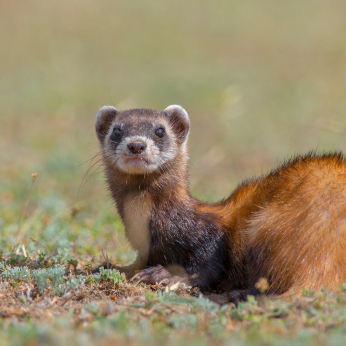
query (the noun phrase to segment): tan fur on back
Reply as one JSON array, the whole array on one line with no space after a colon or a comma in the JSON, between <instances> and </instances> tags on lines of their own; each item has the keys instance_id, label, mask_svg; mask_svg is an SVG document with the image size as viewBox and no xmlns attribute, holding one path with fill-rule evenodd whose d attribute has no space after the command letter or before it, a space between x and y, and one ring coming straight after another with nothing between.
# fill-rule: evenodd
<instances>
[{"instance_id":1,"label":"tan fur on back","mask_svg":"<svg viewBox=\"0 0 346 346\"><path fill-rule=\"evenodd\" d=\"M288 295L301 293L302 289L318 289L325 287L330 290L338 290L341 281L346 281L346 161L337 155L321 156L308 155L294 161L263 178L249 182L239 187L226 201L212 205L202 205L201 210L220 214L220 220L229 230L230 242L235 249L235 254L241 258L248 256L250 276L253 286L262 276L270 282L269 292Z\"/></svg>"},{"instance_id":2,"label":"tan fur on back","mask_svg":"<svg viewBox=\"0 0 346 346\"><path fill-rule=\"evenodd\" d=\"M254 247L260 249L258 259L262 262L259 266L261 275L265 273L271 282L271 291L276 292L299 293L302 288L311 289L317 289L324 287L333 290L338 288L341 280L346 281L345 251L346 244L346 165L333 158L321 159L290 167L278 178L272 184L275 189L275 194L267 204L252 217L248 230L253 237L251 242Z\"/></svg>"}]
</instances>

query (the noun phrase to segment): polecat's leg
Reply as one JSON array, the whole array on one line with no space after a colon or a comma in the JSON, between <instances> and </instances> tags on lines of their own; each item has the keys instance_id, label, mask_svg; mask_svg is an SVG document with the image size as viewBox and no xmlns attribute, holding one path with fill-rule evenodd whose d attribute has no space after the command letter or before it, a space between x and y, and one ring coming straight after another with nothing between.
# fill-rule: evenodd
<instances>
[{"instance_id":1,"label":"polecat's leg","mask_svg":"<svg viewBox=\"0 0 346 346\"><path fill-rule=\"evenodd\" d=\"M136 282L142 282L153 285L156 284L164 284L168 286L171 286L179 282L184 283L188 285L190 281L187 276L181 276L173 274L161 265L159 265L154 267L150 267L142 270L133 276L132 280L139 280Z\"/></svg>"}]
</instances>

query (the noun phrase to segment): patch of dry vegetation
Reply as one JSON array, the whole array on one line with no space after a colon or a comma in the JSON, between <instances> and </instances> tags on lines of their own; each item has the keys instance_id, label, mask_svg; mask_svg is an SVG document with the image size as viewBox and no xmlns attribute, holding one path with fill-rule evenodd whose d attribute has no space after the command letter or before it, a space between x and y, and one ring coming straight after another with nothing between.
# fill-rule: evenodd
<instances>
[{"instance_id":1,"label":"patch of dry vegetation","mask_svg":"<svg viewBox=\"0 0 346 346\"><path fill-rule=\"evenodd\" d=\"M261 296L256 300L250 296L247 302L241 303L236 307L232 304L224 304L225 296L214 294L204 296L196 289L185 287L176 287L173 291L161 286L150 286L124 281L115 286L110 280L90 280L92 276L79 268L77 274L85 277L85 283L77 288L58 293L48 287L42 294L32 275L39 262L33 253L26 263L29 275L15 278L3 276L6 271L2 271L0 282L0 301L1 335L6 344L23 344L40 343L47 340L52 344L71 345L85 338L87 345L97 343L105 345L111 342L149 345L158 344L173 345L177 343L185 344L186 340L203 345L214 341L217 345L260 344L271 345L277 342L312 345L323 345L327 339L338 342L345 337L346 317L346 287L342 286L339 292L313 291L303 291L303 296L284 300L274 297ZM77 278L67 263L63 276L65 282L70 276ZM6 270L10 271L17 267L8 266ZM3 264L11 260L4 258ZM48 277L47 282L51 283L52 279Z\"/></svg>"}]
</instances>

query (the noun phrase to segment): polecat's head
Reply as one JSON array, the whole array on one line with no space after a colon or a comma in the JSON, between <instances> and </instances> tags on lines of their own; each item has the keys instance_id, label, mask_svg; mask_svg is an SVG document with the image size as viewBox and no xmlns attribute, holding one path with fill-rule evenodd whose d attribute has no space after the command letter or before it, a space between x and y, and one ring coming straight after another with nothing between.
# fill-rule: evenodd
<instances>
[{"instance_id":1,"label":"polecat's head","mask_svg":"<svg viewBox=\"0 0 346 346\"><path fill-rule=\"evenodd\" d=\"M188 137L190 124L187 112L181 106L173 105L168 107L163 111L158 111L146 109L135 109L123 111L119 111L115 108L110 106L105 106L100 109L96 116L96 131L105 160L125 173L132 174L147 174L158 171L162 167L162 171L180 154L186 155L186 144Z\"/></svg>"}]
</instances>

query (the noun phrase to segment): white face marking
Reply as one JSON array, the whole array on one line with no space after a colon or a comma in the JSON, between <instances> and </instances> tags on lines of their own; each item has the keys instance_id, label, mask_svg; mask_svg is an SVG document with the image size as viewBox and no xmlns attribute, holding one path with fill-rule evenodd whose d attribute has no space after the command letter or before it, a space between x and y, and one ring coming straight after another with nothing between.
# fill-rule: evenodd
<instances>
[{"instance_id":1,"label":"white face marking","mask_svg":"<svg viewBox=\"0 0 346 346\"><path fill-rule=\"evenodd\" d=\"M155 144L153 140L147 137L143 136L131 136L123 139L118 146L116 152L116 164L119 169L127 173L134 174L142 174L149 173L156 170L158 167L157 157L159 154L159 148ZM128 146L131 143L146 143L146 149L140 154L136 155L132 154Z\"/></svg>"},{"instance_id":2,"label":"white face marking","mask_svg":"<svg viewBox=\"0 0 346 346\"><path fill-rule=\"evenodd\" d=\"M161 158L163 162L164 163L174 159L176 155L177 150L178 150L175 140L172 140L170 145L169 149L164 151L165 152L161 152ZM166 126L165 129L166 135L170 138L175 139L175 135L174 133L169 126Z\"/></svg>"},{"instance_id":3,"label":"white face marking","mask_svg":"<svg viewBox=\"0 0 346 346\"><path fill-rule=\"evenodd\" d=\"M175 140L171 140L171 144L167 150L160 151L160 149L151 138L144 136L140 136L130 136L122 139L116 149L116 153L112 158L113 163L122 171L129 174L146 174L151 173L159 169L160 166L175 158L177 149ZM131 143L142 143L146 144L146 148L142 153L137 155L132 153L131 152L128 146ZM168 126L166 128L166 135L170 136L171 139L174 139L174 134ZM106 151L110 151L113 149L109 149Z\"/></svg>"}]
</instances>

